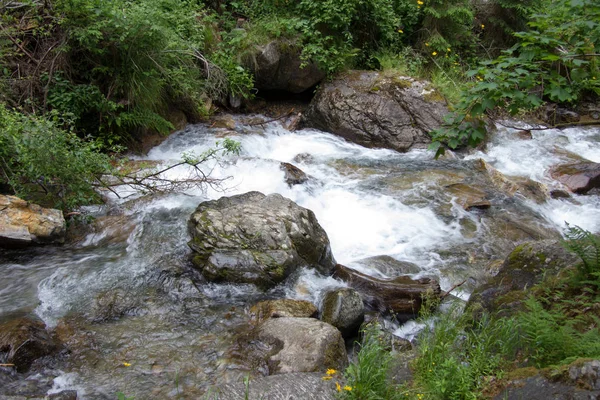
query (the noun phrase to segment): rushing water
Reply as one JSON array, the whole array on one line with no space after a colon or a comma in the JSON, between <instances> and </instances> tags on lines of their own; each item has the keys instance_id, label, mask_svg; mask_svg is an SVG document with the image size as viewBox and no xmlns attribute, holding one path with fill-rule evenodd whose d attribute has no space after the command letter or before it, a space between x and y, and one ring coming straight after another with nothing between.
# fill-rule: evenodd
<instances>
[{"instance_id":1,"label":"rushing water","mask_svg":"<svg viewBox=\"0 0 600 400\"><path fill-rule=\"evenodd\" d=\"M177 194L144 198L135 193L128 199L113 198L108 206L86 210L97 217L98 229L74 245L4 253L0 266L0 321L34 311L51 327L55 327L71 352L56 362L49 374L56 377L52 391L75 387L81 398L96 399L114 398L118 390L140 398L198 398L212 383L241 380L249 370L231 355L232 340L246 320L245 308L261 299L281 296L318 301L319 293L326 287L344 284L308 271L270 292L262 293L250 285L209 285L189 266L186 222L199 201L256 190L265 193L277 192L314 211L330 238L333 254L337 261L376 276L394 276L394 270L372 269L365 258L383 256L416 264L413 276L436 275L445 291L462 281L466 282L454 293L465 300L474 286L481 282L519 241L558 236L566 221L595 232L600 232L600 203L598 195L546 200L540 204L522 195L513 196L493 187L479 160L483 159L508 176L527 177L551 187L557 186L548 176L548 167L582 157L600 162L600 129L534 131L532 140L519 140L512 129L501 129L485 149L458 160L434 161L431 153L422 150L403 154L381 149L367 149L314 129L289 132L276 122L257 127L238 122L235 132L194 124L174 134L144 158L166 164L179 160L182 154L200 154L213 147L225 134L242 144L242 153L205 166L212 177L225 179L220 188L207 187ZM466 211L453 189L465 185L482 190L491 204L490 209ZM294 163L311 177L308 183L289 187L279 162ZM169 171L168 178L179 179L189 176L190 170L182 167Z\"/></svg>"}]
</instances>

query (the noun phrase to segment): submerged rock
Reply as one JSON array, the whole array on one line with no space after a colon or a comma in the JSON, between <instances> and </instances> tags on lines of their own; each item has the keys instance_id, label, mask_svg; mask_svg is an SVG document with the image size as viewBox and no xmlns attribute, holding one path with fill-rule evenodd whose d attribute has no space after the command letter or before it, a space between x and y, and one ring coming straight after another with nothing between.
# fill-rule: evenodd
<instances>
[{"instance_id":1,"label":"submerged rock","mask_svg":"<svg viewBox=\"0 0 600 400\"><path fill-rule=\"evenodd\" d=\"M558 274L561 270L575 265L578 261L578 257L568 251L556 240L544 240L535 242L528 242L518 246L508 255L497 274L485 284L474 291L470 298L468 305L474 312L485 310L491 312L503 311L508 312L518 308L526 297L526 289L542 281L545 276L552 276Z\"/></svg>"},{"instance_id":2,"label":"submerged rock","mask_svg":"<svg viewBox=\"0 0 600 400\"><path fill-rule=\"evenodd\" d=\"M264 289L272 287L281 282L295 270L302 267L312 267L324 274L330 274L335 266L327 235L317 221L313 212L300 206L278 194L265 195L256 191L244 194L201 203L188 221L188 229L192 238L188 244L194 253L193 262L208 280L241 283L252 283Z\"/></svg>"},{"instance_id":3,"label":"submerged rock","mask_svg":"<svg viewBox=\"0 0 600 400\"><path fill-rule=\"evenodd\" d=\"M359 260L352 263L357 265L375 272L375 271L387 277L395 277L412 274L416 274L421 272L421 268L416 264L405 261L400 261L388 255L382 255L380 256L374 256ZM371 272L369 275L373 275Z\"/></svg>"},{"instance_id":4,"label":"submerged rock","mask_svg":"<svg viewBox=\"0 0 600 400\"><path fill-rule=\"evenodd\" d=\"M229 385L223 385L213 393L220 399L275 400L333 400L338 399L334 381L327 381L322 379L323 373L289 373L283 375L260 377L254 379L250 379L247 385L241 382Z\"/></svg>"},{"instance_id":5,"label":"submerged rock","mask_svg":"<svg viewBox=\"0 0 600 400\"><path fill-rule=\"evenodd\" d=\"M323 83L311 103L304 117L304 125L333 133L351 141L367 147L383 147L403 152L415 148L424 148L431 140L428 133L442 126L443 117L448 111L443 97L431 87L430 83L403 76L390 76L374 71L350 71L329 82Z\"/></svg>"},{"instance_id":6,"label":"submerged rock","mask_svg":"<svg viewBox=\"0 0 600 400\"><path fill-rule=\"evenodd\" d=\"M293 165L282 161L279 168L285 172L284 180L290 187L294 185L302 184L308 181L308 177L305 172Z\"/></svg>"},{"instance_id":7,"label":"submerged rock","mask_svg":"<svg viewBox=\"0 0 600 400\"><path fill-rule=\"evenodd\" d=\"M318 314L318 310L314 304L308 301L288 299L279 299L277 300L268 300L260 302L251 307L249 311L251 319L257 322L261 322L270 318L292 317L307 318L316 318Z\"/></svg>"},{"instance_id":8,"label":"submerged rock","mask_svg":"<svg viewBox=\"0 0 600 400\"><path fill-rule=\"evenodd\" d=\"M579 163L567 164L554 167L551 171L551 176L555 179L564 184L572 193L584 194L593 189L600 188L600 163L590 162L581 162Z\"/></svg>"},{"instance_id":9,"label":"submerged rock","mask_svg":"<svg viewBox=\"0 0 600 400\"><path fill-rule=\"evenodd\" d=\"M355 290L351 288L336 288L326 292L322 301L321 320L330 324L339 329L343 337L350 337L356 334L360 326L364 320L364 306L363 301L359 293Z\"/></svg>"},{"instance_id":10,"label":"submerged rock","mask_svg":"<svg viewBox=\"0 0 600 400\"><path fill-rule=\"evenodd\" d=\"M0 325L0 359L2 363L13 364L17 372L27 372L35 360L52 353L58 349L58 345L46 330L43 321L24 317L13 320Z\"/></svg>"},{"instance_id":11,"label":"submerged rock","mask_svg":"<svg viewBox=\"0 0 600 400\"><path fill-rule=\"evenodd\" d=\"M435 279L427 278L413 279L407 276L401 276L391 279L380 279L372 277L338 264L335 268L334 277L338 278L347 283L361 294L366 305L372 309L381 312L390 312L396 315L399 320L406 320L417 316L426 296L432 297L436 297L440 295L441 291L439 284Z\"/></svg>"},{"instance_id":12,"label":"submerged rock","mask_svg":"<svg viewBox=\"0 0 600 400\"><path fill-rule=\"evenodd\" d=\"M32 243L64 243L66 230L66 223L61 210L44 208L38 205L27 202L15 196L10 196L0 195L0 247L6 247L23 246Z\"/></svg>"}]
</instances>

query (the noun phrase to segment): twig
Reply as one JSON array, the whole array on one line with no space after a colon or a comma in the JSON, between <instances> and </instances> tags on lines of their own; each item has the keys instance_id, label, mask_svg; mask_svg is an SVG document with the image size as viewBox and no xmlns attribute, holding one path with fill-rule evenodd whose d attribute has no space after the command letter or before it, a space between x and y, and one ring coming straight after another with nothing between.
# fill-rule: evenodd
<instances>
[{"instance_id":1,"label":"twig","mask_svg":"<svg viewBox=\"0 0 600 400\"><path fill-rule=\"evenodd\" d=\"M16 365L14 364L0 364L0 367L13 367Z\"/></svg>"},{"instance_id":2,"label":"twig","mask_svg":"<svg viewBox=\"0 0 600 400\"><path fill-rule=\"evenodd\" d=\"M466 283L466 280L465 280L461 282L460 283L455 285L447 291L444 294L440 295L440 300L442 300L450 294L451 292L465 283Z\"/></svg>"}]
</instances>

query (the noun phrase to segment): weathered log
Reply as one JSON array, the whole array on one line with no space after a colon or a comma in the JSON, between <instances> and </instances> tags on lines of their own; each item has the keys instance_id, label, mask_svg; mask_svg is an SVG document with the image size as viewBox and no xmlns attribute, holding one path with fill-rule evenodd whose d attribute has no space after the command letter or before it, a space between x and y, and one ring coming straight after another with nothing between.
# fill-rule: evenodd
<instances>
[{"instance_id":1,"label":"weathered log","mask_svg":"<svg viewBox=\"0 0 600 400\"><path fill-rule=\"evenodd\" d=\"M399 320L403 321L417 316L423 304L425 297L434 298L440 298L441 292L439 284L435 279L429 278L412 279L408 276L402 276L391 279L377 279L337 263L333 276L347 283L362 295L365 306L369 309L383 313L392 312Z\"/></svg>"}]
</instances>

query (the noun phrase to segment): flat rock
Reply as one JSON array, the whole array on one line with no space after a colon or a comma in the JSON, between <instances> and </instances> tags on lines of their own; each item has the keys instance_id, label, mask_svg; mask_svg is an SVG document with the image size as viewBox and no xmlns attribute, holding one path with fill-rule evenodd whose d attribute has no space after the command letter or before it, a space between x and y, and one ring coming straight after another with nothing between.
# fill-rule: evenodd
<instances>
[{"instance_id":1,"label":"flat rock","mask_svg":"<svg viewBox=\"0 0 600 400\"><path fill-rule=\"evenodd\" d=\"M268 300L259 302L250 308L249 312L251 319L256 322L261 322L270 318L292 317L305 318L316 318L318 314L318 310L314 304L308 301L303 300L283 299L276 300Z\"/></svg>"},{"instance_id":2,"label":"flat rock","mask_svg":"<svg viewBox=\"0 0 600 400\"><path fill-rule=\"evenodd\" d=\"M554 167L550 172L552 177L562 183L573 193L584 194L593 189L600 188L600 163L590 162L578 162L580 163L565 164Z\"/></svg>"}]
</instances>

